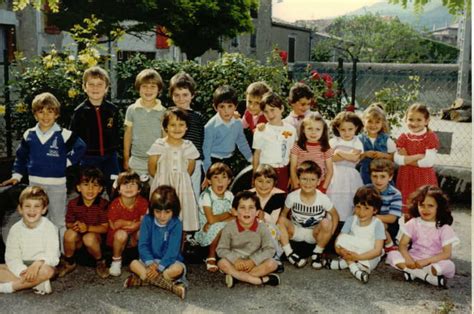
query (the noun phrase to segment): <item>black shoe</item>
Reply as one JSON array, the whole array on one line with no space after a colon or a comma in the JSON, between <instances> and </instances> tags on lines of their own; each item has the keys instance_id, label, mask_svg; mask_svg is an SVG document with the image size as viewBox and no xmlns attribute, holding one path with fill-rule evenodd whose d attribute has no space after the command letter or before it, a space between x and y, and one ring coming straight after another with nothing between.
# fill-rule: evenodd
<instances>
[{"instance_id":1,"label":"black shoe","mask_svg":"<svg viewBox=\"0 0 474 314\"><path fill-rule=\"evenodd\" d=\"M268 277L268 280L264 282L263 277L261 277L261 280L263 285L278 286L280 283L280 279L278 275L274 274L270 274L266 277Z\"/></svg>"},{"instance_id":2,"label":"black shoe","mask_svg":"<svg viewBox=\"0 0 474 314\"><path fill-rule=\"evenodd\" d=\"M279 261L277 261L278 265L277 269L274 271L277 273L283 273L284 271L284 266L283 262Z\"/></svg>"}]
</instances>

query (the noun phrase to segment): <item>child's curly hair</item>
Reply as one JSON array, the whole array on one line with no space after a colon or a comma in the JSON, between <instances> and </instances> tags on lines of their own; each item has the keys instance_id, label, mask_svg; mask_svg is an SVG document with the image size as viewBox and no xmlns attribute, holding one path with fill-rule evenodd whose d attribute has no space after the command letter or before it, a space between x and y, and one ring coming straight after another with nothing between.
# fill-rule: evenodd
<instances>
[{"instance_id":1,"label":"child's curly hair","mask_svg":"<svg viewBox=\"0 0 474 314\"><path fill-rule=\"evenodd\" d=\"M438 187L430 185L424 185L418 189L410 195L410 201L409 210L412 217L420 217L418 206L428 197L432 197L436 202L437 206L436 213L436 226L437 228L441 227L446 224L451 226L453 219L450 206L449 205L449 200L445 193Z\"/></svg>"},{"instance_id":2,"label":"child's curly hair","mask_svg":"<svg viewBox=\"0 0 474 314\"><path fill-rule=\"evenodd\" d=\"M359 134L363 127L363 123L361 119L358 115L353 112L345 111L338 113L334 119L331 123L331 127L333 132L335 136L340 137L339 128L343 122L349 122L353 124L356 128L356 130L355 135Z\"/></svg>"}]
</instances>

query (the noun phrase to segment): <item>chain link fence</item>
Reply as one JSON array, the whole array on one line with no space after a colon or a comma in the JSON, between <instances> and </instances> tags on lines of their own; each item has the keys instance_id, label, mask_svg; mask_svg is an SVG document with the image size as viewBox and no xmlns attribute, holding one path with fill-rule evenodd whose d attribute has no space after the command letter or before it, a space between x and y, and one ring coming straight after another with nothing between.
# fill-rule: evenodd
<instances>
[{"instance_id":1,"label":"chain link fence","mask_svg":"<svg viewBox=\"0 0 474 314\"><path fill-rule=\"evenodd\" d=\"M444 165L471 168L472 138L471 123L449 121L440 119L440 113L441 109L450 107L456 97L458 66L454 64L391 64L369 63L358 63L357 67L356 80L356 102L361 111L375 100L375 92L388 87L392 88L409 83L409 76L419 76L419 90L418 101L427 105L430 109L432 116L429 127L437 133L441 144L438 156L438 165ZM311 69L315 69L320 73L329 73L335 80L338 76L337 62L325 62L323 63L311 63ZM344 63L343 69L342 86L349 97L351 96L352 82L352 63ZM300 80L305 76L308 63L296 63L293 67L293 79ZM392 128L391 135L395 140L403 132L407 129L403 126Z\"/></svg>"}]
</instances>

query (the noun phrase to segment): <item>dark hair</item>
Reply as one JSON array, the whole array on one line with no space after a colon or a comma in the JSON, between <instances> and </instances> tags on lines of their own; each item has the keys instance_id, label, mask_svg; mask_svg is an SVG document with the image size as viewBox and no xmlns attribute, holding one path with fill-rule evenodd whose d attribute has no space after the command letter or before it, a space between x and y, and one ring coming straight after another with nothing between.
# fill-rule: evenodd
<instances>
[{"instance_id":1,"label":"dark hair","mask_svg":"<svg viewBox=\"0 0 474 314\"><path fill-rule=\"evenodd\" d=\"M394 168L395 170L394 164L391 160L385 159L380 159L375 159L370 162L370 173L375 172L387 172L391 177L394 173Z\"/></svg>"},{"instance_id":2,"label":"dark hair","mask_svg":"<svg viewBox=\"0 0 474 314\"><path fill-rule=\"evenodd\" d=\"M418 209L419 204L423 202L428 196L433 198L437 202L436 219L436 226L439 228L446 224L451 226L453 219L450 206L449 205L449 200L445 193L438 187L430 185L424 185L411 194L409 198L409 210L412 217L419 217L420 215Z\"/></svg>"},{"instance_id":3,"label":"dark hair","mask_svg":"<svg viewBox=\"0 0 474 314\"><path fill-rule=\"evenodd\" d=\"M282 98L279 95L272 91L269 91L263 95L261 100L260 103L260 108L263 112L267 105L273 107L278 108L284 110L284 102Z\"/></svg>"},{"instance_id":4,"label":"dark hair","mask_svg":"<svg viewBox=\"0 0 474 314\"><path fill-rule=\"evenodd\" d=\"M291 88L289 94L289 103L291 104L295 103L302 98L306 98L310 100L312 100L314 96L313 92L309 86L301 82L296 82Z\"/></svg>"},{"instance_id":5,"label":"dark hair","mask_svg":"<svg viewBox=\"0 0 474 314\"><path fill-rule=\"evenodd\" d=\"M184 109L176 107L172 107L166 111L163 118L162 125L163 129L167 132L167 129L171 116L175 116L177 120L184 121L188 127L189 123L189 118L188 113Z\"/></svg>"},{"instance_id":6,"label":"dark hair","mask_svg":"<svg viewBox=\"0 0 474 314\"><path fill-rule=\"evenodd\" d=\"M236 107L238 102L238 98L236 90L232 87L228 85L222 85L215 90L213 94L213 105L216 110L217 106L222 103L233 103Z\"/></svg>"},{"instance_id":7,"label":"dark hair","mask_svg":"<svg viewBox=\"0 0 474 314\"><path fill-rule=\"evenodd\" d=\"M119 189L122 184L135 183L139 186L138 187L139 191L141 188L141 182L140 177L135 171L130 170L120 173L117 179L117 189Z\"/></svg>"},{"instance_id":8,"label":"dark hair","mask_svg":"<svg viewBox=\"0 0 474 314\"><path fill-rule=\"evenodd\" d=\"M139 91L142 84L156 84L158 88L158 94L160 94L163 88L164 83L163 82L162 78L158 72L156 70L152 69L144 69L136 76L135 85L135 89Z\"/></svg>"},{"instance_id":9,"label":"dark hair","mask_svg":"<svg viewBox=\"0 0 474 314\"><path fill-rule=\"evenodd\" d=\"M271 166L267 164L260 164L256 169L254 173L253 174L253 180L258 179L256 178L264 176L262 177L270 178L274 180L275 187L278 180L278 176L274 168Z\"/></svg>"},{"instance_id":10,"label":"dark hair","mask_svg":"<svg viewBox=\"0 0 474 314\"><path fill-rule=\"evenodd\" d=\"M317 175L318 179L321 178L322 173L321 169L317 163L311 160L309 160L302 162L296 169L297 176L299 179L301 175L305 173L313 174Z\"/></svg>"},{"instance_id":11,"label":"dark hair","mask_svg":"<svg viewBox=\"0 0 474 314\"><path fill-rule=\"evenodd\" d=\"M150 198L150 205L148 213L150 216L154 216L154 211L166 210L171 209L173 213L173 217L178 217L180 213L181 208L180 207L180 202L176 192L174 188L168 185L159 185L153 192Z\"/></svg>"},{"instance_id":12,"label":"dark hair","mask_svg":"<svg viewBox=\"0 0 474 314\"><path fill-rule=\"evenodd\" d=\"M324 119L318 112L312 112L306 116L303 120L300 126L299 134L300 134L298 139L297 144L300 148L307 151L306 142L307 144L307 138L305 132L304 134L304 129L307 124L312 121L316 122L320 121L323 125L323 131L321 137L319 141L321 147L321 151L324 152L328 151L330 149L329 140L329 129L327 124Z\"/></svg>"},{"instance_id":13,"label":"dark hair","mask_svg":"<svg viewBox=\"0 0 474 314\"><path fill-rule=\"evenodd\" d=\"M89 78L98 78L106 83L106 87L110 87L110 78L108 72L104 69L99 66L94 66L85 70L83 74L83 87L86 87L86 84Z\"/></svg>"},{"instance_id":14,"label":"dark hair","mask_svg":"<svg viewBox=\"0 0 474 314\"><path fill-rule=\"evenodd\" d=\"M24 189L20 194L19 199L19 206L22 207L24 202L27 200L39 200L43 203L43 208L49 205L49 199L47 194L42 187L38 186L29 186Z\"/></svg>"},{"instance_id":15,"label":"dark hair","mask_svg":"<svg viewBox=\"0 0 474 314\"><path fill-rule=\"evenodd\" d=\"M187 89L190 91L191 95L195 95L196 84L194 80L188 73L181 71L173 76L170 81L169 91L169 95L172 99L172 95L175 89Z\"/></svg>"},{"instance_id":16,"label":"dark hair","mask_svg":"<svg viewBox=\"0 0 474 314\"><path fill-rule=\"evenodd\" d=\"M224 163L220 162L216 162L210 166L206 174L206 178L209 180L210 180L212 176L217 175L224 173L226 173L230 180L233 176L232 171L229 166Z\"/></svg>"},{"instance_id":17,"label":"dark hair","mask_svg":"<svg viewBox=\"0 0 474 314\"><path fill-rule=\"evenodd\" d=\"M338 129L344 121L345 122L349 122L353 124L356 128L356 130L355 135L356 135L361 131L363 127L363 123L359 116L353 112L345 111L338 113L334 119L331 123L331 127L333 132L335 136L340 137L340 133L339 133Z\"/></svg>"},{"instance_id":18,"label":"dark hair","mask_svg":"<svg viewBox=\"0 0 474 314\"><path fill-rule=\"evenodd\" d=\"M419 103L414 103L408 107L405 117L405 121L408 117L408 113L413 112L417 112L423 114L424 117L427 121L430 117L430 113L428 108L426 105ZM428 126L427 124L427 130L430 130Z\"/></svg>"},{"instance_id":19,"label":"dark hair","mask_svg":"<svg viewBox=\"0 0 474 314\"><path fill-rule=\"evenodd\" d=\"M82 168L79 175L76 185L78 185L84 182L95 182L101 186L104 187L105 183L104 175L100 169L96 167L88 166L89 167Z\"/></svg>"},{"instance_id":20,"label":"dark hair","mask_svg":"<svg viewBox=\"0 0 474 314\"><path fill-rule=\"evenodd\" d=\"M237 209L240 201L250 199L254 201L257 210L262 210L261 206L260 201L256 193L257 192L253 192L246 190L237 193L234 197L232 204L232 208Z\"/></svg>"},{"instance_id":21,"label":"dark hair","mask_svg":"<svg viewBox=\"0 0 474 314\"><path fill-rule=\"evenodd\" d=\"M383 201L381 197L379 192L373 187L369 186L363 186L358 189L355 194L353 198L353 202L354 206L358 204L366 205L367 206L372 206L375 210L376 208L376 213L378 213L383 205Z\"/></svg>"}]
</instances>

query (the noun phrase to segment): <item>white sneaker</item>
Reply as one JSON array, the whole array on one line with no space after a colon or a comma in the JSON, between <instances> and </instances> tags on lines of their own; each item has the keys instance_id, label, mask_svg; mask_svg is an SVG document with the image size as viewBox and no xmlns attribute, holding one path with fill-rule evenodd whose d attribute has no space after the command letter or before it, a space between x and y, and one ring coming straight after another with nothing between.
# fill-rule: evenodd
<instances>
[{"instance_id":1,"label":"white sneaker","mask_svg":"<svg viewBox=\"0 0 474 314\"><path fill-rule=\"evenodd\" d=\"M113 276L120 276L121 274L121 264L122 264L121 260L117 260L119 261L112 261L111 265L109 269L109 274Z\"/></svg>"},{"instance_id":2,"label":"white sneaker","mask_svg":"<svg viewBox=\"0 0 474 314\"><path fill-rule=\"evenodd\" d=\"M34 293L41 295L51 294L52 293L52 289L51 284L49 280L47 280L43 282L34 287L33 286Z\"/></svg>"}]
</instances>

